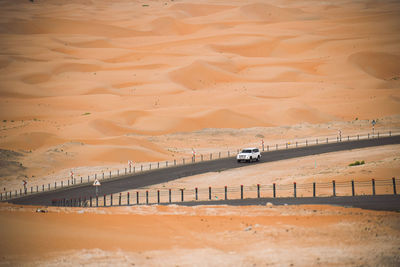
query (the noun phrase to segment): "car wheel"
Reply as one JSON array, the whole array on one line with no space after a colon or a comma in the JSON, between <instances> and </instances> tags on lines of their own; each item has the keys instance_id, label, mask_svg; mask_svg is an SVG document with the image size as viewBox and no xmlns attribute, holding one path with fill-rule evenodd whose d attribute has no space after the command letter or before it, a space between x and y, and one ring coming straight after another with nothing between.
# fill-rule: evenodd
<instances>
[{"instance_id":1,"label":"car wheel","mask_svg":"<svg viewBox=\"0 0 400 267\"><path fill-rule=\"evenodd\" d=\"M256 160L258 162L260 160L260 156L258 156Z\"/></svg>"}]
</instances>

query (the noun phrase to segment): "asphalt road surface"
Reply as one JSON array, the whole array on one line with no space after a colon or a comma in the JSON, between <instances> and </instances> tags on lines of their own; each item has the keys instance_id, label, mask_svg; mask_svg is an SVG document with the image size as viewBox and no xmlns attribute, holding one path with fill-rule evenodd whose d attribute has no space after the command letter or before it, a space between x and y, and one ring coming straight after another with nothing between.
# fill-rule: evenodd
<instances>
[{"instance_id":1,"label":"asphalt road surface","mask_svg":"<svg viewBox=\"0 0 400 267\"><path fill-rule=\"evenodd\" d=\"M101 184L101 194L114 194L120 192L162 183L189 176L210 172L217 172L246 166L249 167L253 164L259 164L319 154L363 148L386 145L396 144L400 144L400 136L393 136L391 137L385 137L377 139L371 139L356 141L345 141L337 143L322 144L298 148L263 152L261 160L252 164L244 163L237 163L235 158L233 157L201 162L173 167L158 169L141 173L138 173L120 178L116 178L108 180L100 180ZM81 184L66 188L66 187L51 191L28 195L8 201L17 204L46 205L51 205L52 199L67 199L94 196L95 191L94 186L91 184ZM293 200L298 202L300 198Z\"/></svg>"},{"instance_id":2,"label":"asphalt road surface","mask_svg":"<svg viewBox=\"0 0 400 267\"><path fill-rule=\"evenodd\" d=\"M354 207L366 209L376 210L395 211L400 212L400 195L377 195L375 196L350 196L322 197L280 198L262 198L225 200L207 201L177 202L172 204L187 206L210 205L227 205L238 206L261 205L265 205L270 202L274 205L331 205L349 207Z\"/></svg>"}]
</instances>

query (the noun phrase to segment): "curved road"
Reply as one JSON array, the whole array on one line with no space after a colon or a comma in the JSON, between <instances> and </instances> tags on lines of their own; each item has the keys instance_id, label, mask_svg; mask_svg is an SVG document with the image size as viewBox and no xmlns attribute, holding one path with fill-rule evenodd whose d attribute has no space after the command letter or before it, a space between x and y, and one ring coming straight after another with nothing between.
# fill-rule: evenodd
<instances>
[{"instance_id":1,"label":"curved road","mask_svg":"<svg viewBox=\"0 0 400 267\"><path fill-rule=\"evenodd\" d=\"M157 184L163 183L183 177L210 172L214 172L246 166L250 166L244 163L238 164L234 157L211 160L192 164L182 165L174 167L164 168L131 175L123 177L106 180L101 180L101 194L111 194ZM336 143L322 144L305 147L291 149L271 151L262 153L262 159L257 164L313 155L355 149L394 144L400 144L400 136L393 136L391 137L384 137L377 139L371 139L356 141L347 141ZM41 193L33 194L10 200L9 202L17 204L46 205L51 205L51 199L67 199L80 197L94 195L94 189L91 183L89 184L83 184Z\"/></svg>"}]
</instances>

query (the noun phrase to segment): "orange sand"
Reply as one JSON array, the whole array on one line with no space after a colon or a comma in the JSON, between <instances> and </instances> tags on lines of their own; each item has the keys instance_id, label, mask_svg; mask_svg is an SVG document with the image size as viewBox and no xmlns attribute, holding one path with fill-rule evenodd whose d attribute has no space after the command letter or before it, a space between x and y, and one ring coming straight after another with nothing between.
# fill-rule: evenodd
<instances>
[{"instance_id":1,"label":"orange sand","mask_svg":"<svg viewBox=\"0 0 400 267\"><path fill-rule=\"evenodd\" d=\"M166 207L142 207L95 209L50 208L48 213L36 213L33 207L20 208L15 206L1 205L0 210L0 231L2 238L0 245L1 262L7 265L24 265L28 266L47 265L115 265L124 266L133 265L171 266L216 265L229 266L233 265L248 266L269 264L273 266L290 265L298 266L323 265L335 266L384 265L394 266L399 263L400 235L399 228L400 218L397 213L369 211L358 209L322 206L238 207L198 207L194 208L170 206Z\"/></svg>"},{"instance_id":2,"label":"orange sand","mask_svg":"<svg viewBox=\"0 0 400 267\"><path fill-rule=\"evenodd\" d=\"M270 3L255 1L130 1L126 0L110 1L14 1L2 1L0 15L0 148L22 152L22 156L15 160L27 168L0 174L5 178L18 181L50 175L67 175L69 169L81 166L108 166L125 164L129 160L145 162L176 158L189 154L192 147L209 151L229 147L234 149L260 141L260 133L270 140L290 138L293 128L299 137L333 135L343 127L351 131L370 130L370 119L379 119L376 129L385 130L399 128L400 47L399 20L400 6L399 2L358 2L347 0L324 2L311 0L298 2L281 0ZM183 133L184 141L177 139L175 133ZM212 135L204 128L218 128ZM214 133L222 137L220 141L214 139Z\"/></svg>"}]
</instances>

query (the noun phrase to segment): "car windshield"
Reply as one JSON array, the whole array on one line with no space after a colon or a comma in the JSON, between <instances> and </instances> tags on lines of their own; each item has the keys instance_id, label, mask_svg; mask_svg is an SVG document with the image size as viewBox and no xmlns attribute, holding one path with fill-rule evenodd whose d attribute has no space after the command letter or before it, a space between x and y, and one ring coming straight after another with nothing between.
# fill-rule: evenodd
<instances>
[{"instance_id":1,"label":"car windshield","mask_svg":"<svg viewBox=\"0 0 400 267\"><path fill-rule=\"evenodd\" d=\"M244 151L243 149L241 153L251 153L251 150L245 149Z\"/></svg>"}]
</instances>

